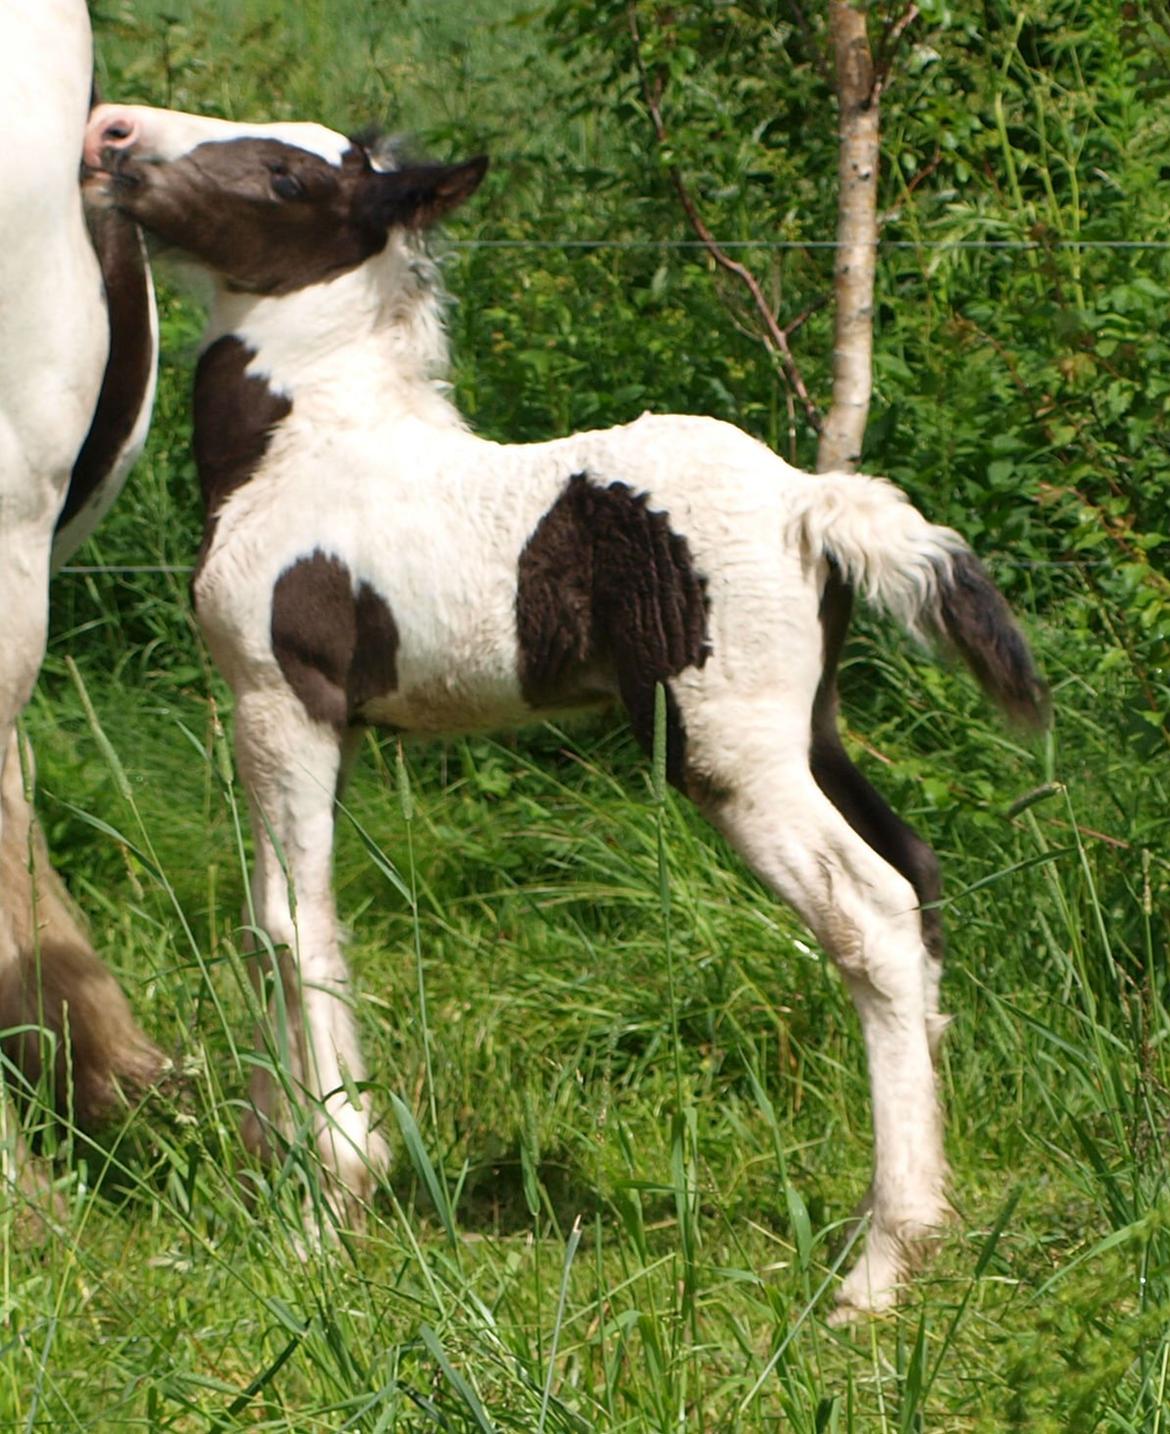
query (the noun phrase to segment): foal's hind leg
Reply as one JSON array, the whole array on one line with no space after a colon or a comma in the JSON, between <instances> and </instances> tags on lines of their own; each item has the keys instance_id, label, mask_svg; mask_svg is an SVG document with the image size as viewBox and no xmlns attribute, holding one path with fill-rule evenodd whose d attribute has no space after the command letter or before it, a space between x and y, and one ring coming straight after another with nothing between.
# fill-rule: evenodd
<instances>
[{"instance_id":1,"label":"foal's hind leg","mask_svg":"<svg viewBox=\"0 0 1170 1434\"><path fill-rule=\"evenodd\" d=\"M839 968L859 1013L868 1056L875 1147L871 1221L861 1258L844 1281L838 1296L842 1310L879 1311L891 1306L921 1244L947 1218L946 1169L927 1023L926 959L916 894L912 885L857 834L815 783L804 757L776 756L785 751L782 723L770 724L764 712L742 725L755 734L777 733L771 743L737 744L735 770L711 786L719 795L703 805L708 815L766 883L794 907L812 929Z\"/></svg>"},{"instance_id":2,"label":"foal's hind leg","mask_svg":"<svg viewBox=\"0 0 1170 1434\"><path fill-rule=\"evenodd\" d=\"M267 691L241 694L236 705L236 738L239 766L249 792L255 851L253 894L256 919L276 953L287 1034L287 1077L303 1093L315 1141L338 1205L355 1218L389 1159L385 1142L372 1128L368 1094L354 1088L366 1080L349 978L341 949L331 885L335 795L339 773L341 742L331 728L308 718L292 695ZM271 1153L274 1135L283 1141L291 1135L291 1112L271 1073L259 1068L251 1091L257 1112L244 1126L247 1142L262 1153Z\"/></svg>"},{"instance_id":3,"label":"foal's hind leg","mask_svg":"<svg viewBox=\"0 0 1170 1434\"><path fill-rule=\"evenodd\" d=\"M940 866L932 848L895 813L847 755L839 731L836 674L848 629L854 594L832 564L822 592L819 615L822 632L822 669L812 708L809 762L815 782L859 836L913 885L920 906L923 939L927 954L924 972L928 1033L932 1054L936 1058L949 1018L941 1015L939 1001L944 945L940 900L942 891Z\"/></svg>"},{"instance_id":4,"label":"foal's hind leg","mask_svg":"<svg viewBox=\"0 0 1170 1434\"><path fill-rule=\"evenodd\" d=\"M836 726L835 716L814 711L810 767L816 783L857 834L912 885L919 905L922 934L925 949L924 978L927 1029L932 1055L936 1059L950 1018L942 1014L939 1006L944 950L944 937L939 906L942 893L940 865L932 848L888 804L846 754Z\"/></svg>"}]
</instances>

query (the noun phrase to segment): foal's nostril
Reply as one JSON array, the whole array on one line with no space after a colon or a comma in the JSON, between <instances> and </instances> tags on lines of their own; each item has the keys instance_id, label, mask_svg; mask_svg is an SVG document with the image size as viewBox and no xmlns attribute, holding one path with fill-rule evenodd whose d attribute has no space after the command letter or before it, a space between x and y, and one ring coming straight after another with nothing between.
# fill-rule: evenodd
<instances>
[{"instance_id":1,"label":"foal's nostril","mask_svg":"<svg viewBox=\"0 0 1170 1434\"><path fill-rule=\"evenodd\" d=\"M131 108L104 105L96 108L91 114L87 125L83 155L85 163L94 170L106 167L105 157L113 153L124 153L137 147L141 141L141 128L138 118Z\"/></svg>"}]
</instances>

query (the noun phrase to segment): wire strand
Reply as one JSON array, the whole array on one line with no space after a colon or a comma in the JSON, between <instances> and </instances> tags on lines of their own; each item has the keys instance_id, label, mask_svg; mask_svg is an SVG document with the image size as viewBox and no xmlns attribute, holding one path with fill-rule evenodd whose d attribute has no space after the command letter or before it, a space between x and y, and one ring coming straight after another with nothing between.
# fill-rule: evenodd
<instances>
[{"instance_id":1,"label":"wire strand","mask_svg":"<svg viewBox=\"0 0 1170 1434\"><path fill-rule=\"evenodd\" d=\"M1001 239L939 240L879 239L874 242L875 248L941 251L1041 251L1054 249L1164 251L1170 249L1170 240L1145 240L1059 239L1050 241ZM709 246L702 240L670 239L579 239L479 238L445 241L444 247L457 250L487 249L580 250L628 250L705 251ZM729 250L782 250L836 249L842 246L839 240L774 240L760 239L716 241L719 248Z\"/></svg>"},{"instance_id":2,"label":"wire strand","mask_svg":"<svg viewBox=\"0 0 1170 1434\"><path fill-rule=\"evenodd\" d=\"M117 574L188 574L194 571L194 564L129 564L123 565L79 564L77 565L65 565L58 569L56 576L70 575Z\"/></svg>"},{"instance_id":3,"label":"wire strand","mask_svg":"<svg viewBox=\"0 0 1170 1434\"><path fill-rule=\"evenodd\" d=\"M112 564L81 564L62 566L55 576L131 575L188 575L196 570L193 564L126 565ZM1024 569L1079 569L1111 565L1109 559L1055 559L1051 560L1019 559L1005 555L992 553L983 555L983 562L996 566Z\"/></svg>"}]
</instances>

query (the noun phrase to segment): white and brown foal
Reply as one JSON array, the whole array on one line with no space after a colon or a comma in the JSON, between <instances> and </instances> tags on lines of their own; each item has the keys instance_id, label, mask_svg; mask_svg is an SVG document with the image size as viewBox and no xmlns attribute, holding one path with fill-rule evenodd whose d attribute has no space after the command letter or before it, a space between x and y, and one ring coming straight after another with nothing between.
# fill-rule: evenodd
<instances>
[{"instance_id":1,"label":"white and brown foal","mask_svg":"<svg viewBox=\"0 0 1170 1434\"><path fill-rule=\"evenodd\" d=\"M647 415L628 425L531 445L494 444L471 433L447 396L440 290L419 233L473 193L487 164L401 165L318 127L248 127L122 108L95 112L89 155L108 169L111 204L210 278L214 297L195 384L195 446L207 515L194 592L201 627L236 696L236 750L253 809L255 912L281 956L285 1005L298 1016L292 1075L311 1099L320 1154L339 1191L367 1194L387 1159L359 1083L363 1068L331 889L335 796L351 734L370 723L420 735L499 729L618 698L643 745L652 742L656 687L666 690L668 771L774 891L796 908L836 963L858 1007L872 1084L875 1161L864 1253L840 1289L842 1312L889 1307L917 1249L947 1215L942 1129L932 1058L944 1021L937 1004L941 949L935 857L848 762L835 726L834 674L854 589L910 628L958 648L990 695L1022 720L1044 721L1046 693L1005 604L957 533L931 524L888 483L864 476L803 474L741 431L709 418ZM270 1080L259 1079L251 1137L259 1147L279 1145L290 1125Z\"/></svg>"},{"instance_id":2,"label":"white and brown foal","mask_svg":"<svg viewBox=\"0 0 1170 1434\"><path fill-rule=\"evenodd\" d=\"M17 741L16 723L34 685L46 643L49 574L84 540L115 496L144 442L153 399L157 347L153 292L140 235L132 220L115 210L84 212L80 174L92 84L92 50L88 13L83 0L6 0L0 8L0 126L7 144L0 180L0 1034L4 1065L0 1086L27 1093L49 1065L58 1100L82 1123L95 1121L126 1088L145 1085L160 1067L159 1054L136 1027L121 992L84 937L51 867L26 796L29 758Z\"/></svg>"}]
</instances>

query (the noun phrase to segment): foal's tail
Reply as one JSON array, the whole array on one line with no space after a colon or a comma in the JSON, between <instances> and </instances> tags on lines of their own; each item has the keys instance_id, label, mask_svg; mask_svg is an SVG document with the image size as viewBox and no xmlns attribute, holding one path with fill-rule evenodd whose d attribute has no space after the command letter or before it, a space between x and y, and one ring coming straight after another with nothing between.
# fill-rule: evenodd
<instances>
[{"instance_id":1,"label":"foal's tail","mask_svg":"<svg viewBox=\"0 0 1170 1434\"><path fill-rule=\"evenodd\" d=\"M932 524L910 504L902 492L884 479L832 472L811 479L794 515L794 536L808 554L833 560L845 580L870 602L891 614L915 636L934 640L957 651L989 696L1013 719L1035 728L1046 725L1049 718L1048 689L1035 667L1029 648L1006 602L964 540L952 529Z\"/></svg>"}]
</instances>

